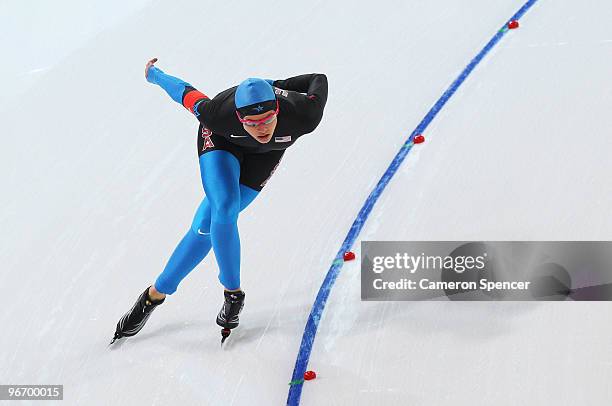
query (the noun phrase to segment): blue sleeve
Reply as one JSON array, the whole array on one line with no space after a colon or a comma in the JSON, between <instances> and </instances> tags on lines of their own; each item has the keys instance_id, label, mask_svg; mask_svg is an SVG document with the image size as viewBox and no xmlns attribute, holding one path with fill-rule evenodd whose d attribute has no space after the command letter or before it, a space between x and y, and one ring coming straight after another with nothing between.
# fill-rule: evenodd
<instances>
[{"instance_id":1,"label":"blue sleeve","mask_svg":"<svg viewBox=\"0 0 612 406\"><path fill-rule=\"evenodd\" d=\"M177 103L182 104L183 95L187 86L191 87L190 84L178 78L166 74L160 69L154 66L151 66L148 71L147 76L147 81L151 83L156 84L166 91L169 96Z\"/></svg>"}]
</instances>

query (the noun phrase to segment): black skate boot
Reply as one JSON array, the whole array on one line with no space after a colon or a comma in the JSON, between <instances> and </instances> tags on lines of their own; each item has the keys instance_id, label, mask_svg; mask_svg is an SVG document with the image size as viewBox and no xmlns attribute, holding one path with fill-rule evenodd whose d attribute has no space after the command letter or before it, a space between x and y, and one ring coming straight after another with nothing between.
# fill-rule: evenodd
<instances>
[{"instance_id":1,"label":"black skate boot","mask_svg":"<svg viewBox=\"0 0 612 406\"><path fill-rule=\"evenodd\" d=\"M223 328L221 332L222 338L221 345L230 334L231 330L239 326L239 316L244 304L245 293L243 291L233 292L224 291L225 300L222 308L217 316L216 323Z\"/></svg>"},{"instance_id":2,"label":"black skate boot","mask_svg":"<svg viewBox=\"0 0 612 406\"><path fill-rule=\"evenodd\" d=\"M124 337L128 337L136 335L141 330L156 307L165 301L165 298L159 301L154 301L149 297L148 292L149 288L147 288L139 297L136 302L130 310L122 316L117 325L115 334L111 344L116 340Z\"/></svg>"}]
</instances>

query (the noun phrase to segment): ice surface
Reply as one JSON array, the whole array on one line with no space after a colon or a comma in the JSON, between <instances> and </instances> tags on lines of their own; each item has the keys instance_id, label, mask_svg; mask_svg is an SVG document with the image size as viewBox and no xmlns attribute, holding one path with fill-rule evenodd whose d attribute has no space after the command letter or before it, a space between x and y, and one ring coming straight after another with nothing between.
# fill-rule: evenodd
<instances>
[{"instance_id":1,"label":"ice surface","mask_svg":"<svg viewBox=\"0 0 612 406\"><path fill-rule=\"evenodd\" d=\"M14 75L41 68L37 82L1 110L3 192L0 196L0 306L0 384L64 384L66 405L283 405L305 322L320 283L362 203L405 139L444 90L523 1L511 0L347 2L180 2L149 2L140 12L101 27L100 32L51 65L42 58L14 69ZM580 2L541 0L482 62L428 129L426 142L413 150L371 214L359 240L608 240L612 238L611 128L608 110L612 102L612 3L602 0ZM362 303L359 299L359 261L344 266L323 316L309 365L319 376L303 388L302 405L576 405L607 405L612 401L609 303ZM283 78L302 73L326 72L331 92L322 125L291 148L263 193L241 216L243 286L248 295L241 323L222 350L214 318L223 300L213 256L207 258L153 316L140 334L111 349L106 348L118 319L159 272L186 229L203 194L196 162L194 118L143 78L144 62L156 55L160 68L183 79L212 95L250 76Z\"/></svg>"}]
</instances>

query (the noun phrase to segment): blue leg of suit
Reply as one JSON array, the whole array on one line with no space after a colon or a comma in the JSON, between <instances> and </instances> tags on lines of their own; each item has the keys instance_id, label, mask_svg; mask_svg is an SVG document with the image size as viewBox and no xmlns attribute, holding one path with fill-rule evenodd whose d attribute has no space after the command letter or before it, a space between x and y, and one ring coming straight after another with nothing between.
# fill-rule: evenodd
<instances>
[{"instance_id":1,"label":"blue leg of suit","mask_svg":"<svg viewBox=\"0 0 612 406\"><path fill-rule=\"evenodd\" d=\"M233 290L240 287L240 243L237 225L238 214L252 202L259 192L246 186L239 184L240 172L240 164L236 157L226 151L218 150L209 152L200 156L200 168L202 181L206 196L198 208L190 228L174 251L165 268L155 282L155 287L159 292L170 294L175 292L179 283L206 257L212 246L219 268L219 280L226 289Z\"/></svg>"}]
</instances>

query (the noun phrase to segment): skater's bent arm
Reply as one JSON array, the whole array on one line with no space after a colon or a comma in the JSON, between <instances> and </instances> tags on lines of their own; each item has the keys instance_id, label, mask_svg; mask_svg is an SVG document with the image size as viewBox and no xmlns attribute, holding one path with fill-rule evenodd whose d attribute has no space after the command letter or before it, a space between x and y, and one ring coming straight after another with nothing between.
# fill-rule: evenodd
<instances>
[{"instance_id":1,"label":"skater's bent arm","mask_svg":"<svg viewBox=\"0 0 612 406\"><path fill-rule=\"evenodd\" d=\"M307 94L303 101L297 108L302 118L303 128L304 133L308 133L314 131L322 119L323 111L327 101L328 89L327 75L314 73L312 74L307 74L294 77L283 80L278 80L274 82L274 86L282 89L294 91Z\"/></svg>"},{"instance_id":2,"label":"skater's bent arm","mask_svg":"<svg viewBox=\"0 0 612 406\"><path fill-rule=\"evenodd\" d=\"M163 88L171 98L176 102L182 105L197 117L199 118L202 102L210 100L208 96L196 89L188 83L176 77L166 74L160 69L152 65L148 70L146 78L150 83L156 84Z\"/></svg>"},{"instance_id":3,"label":"skater's bent arm","mask_svg":"<svg viewBox=\"0 0 612 406\"><path fill-rule=\"evenodd\" d=\"M306 74L293 77L283 80L277 80L273 82L274 86L282 89L300 92L301 93L305 93L309 99L316 100L322 109L324 108L327 100L328 90L328 84L326 74L313 73L311 74Z\"/></svg>"}]
</instances>

